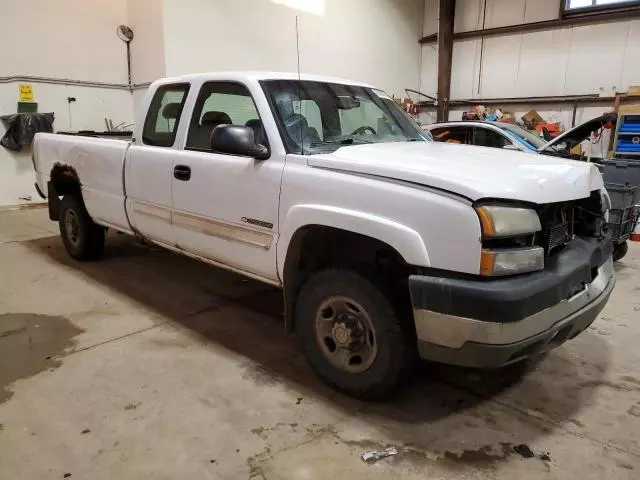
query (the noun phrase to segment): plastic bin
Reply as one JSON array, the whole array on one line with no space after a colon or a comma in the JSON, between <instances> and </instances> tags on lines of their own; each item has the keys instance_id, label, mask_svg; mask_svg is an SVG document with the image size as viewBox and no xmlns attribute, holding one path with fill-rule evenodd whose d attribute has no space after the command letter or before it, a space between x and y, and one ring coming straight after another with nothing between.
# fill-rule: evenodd
<instances>
[{"instance_id":1,"label":"plastic bin","mask_svg":"<svg viewBox=\"0 0 640 480\"><path fill-rule=\"evenodd\" d=\"M634 185L630 185L609 183L604 183L611 199L612 209L624 209L635 205L638 194L638 186Z\"/></svg>"},{"instance_id":2,"label":"plastic bin","mask_svg":"<svg viewBox=\"0 0 640 480\"><path fill-rule=\"evenodd\" d=\"M618 131L622 133L635 132L640 132L640 115L627 114L625 115L621 115L622 122L618 129Z\"/></svg>"},{"instance_id":3,"label":"plastic bin","mask_svg":"<svg viewBox=\"0 0 640 480\"><path fill-rule=\"evenodd\" d=\"M635 205L639 202L640 187L633 185L629 185L610 183L604 183L611 200L611 208L609 212L609 217L608 228L611 233L611 237L615 244L626 241L633 232L635 225Z\"/></svg>"},{"instance_id":4,"label":"plastic bin","mask_svg":"<svg viewBox=\"0 0 640 480\"><path fill-rule=\"evenodd\" d=\"M640 186L640 159L614 159L602 161L604 182L621 185L628 184L635 186Z\"/></svg>"}]
</instances>

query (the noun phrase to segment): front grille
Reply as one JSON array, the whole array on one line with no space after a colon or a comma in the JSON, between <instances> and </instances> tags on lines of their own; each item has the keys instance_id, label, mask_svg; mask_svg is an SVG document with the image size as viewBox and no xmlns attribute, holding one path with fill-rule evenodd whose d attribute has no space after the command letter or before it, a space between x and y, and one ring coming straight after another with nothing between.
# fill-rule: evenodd
<instances>
[{"instance_id":1,"label":"front grille","mask_svg":"<svg viewBox=\"0 0 640 480\"><path fill-rule=\"evenodd\" d=\"M570 240L574 237L574 212L575 206L572 201L543 205L539 212L542 230L536 239L535 243L543 248L547 256L551 255Z\"/></svg>"},{"instance_id":2,"label":"front grille","mask_svg":"<svg viewBox=\"0 0 640 480\"><path fill-rule=\"evenodd\" d=\"M534 243L544 249L546 256L550 256L560 251L564 245L572 239L574 235L591 238L603 238L606 234L606 228L603 228L604 222L604 208L599 190L593 190L589 197L572 201L553 203L541 205L536 209L538 213L542 230L535 235Z\"/></svg>"},{"instance_id":3,"label":"front grille","mask_svg":"<svg viewBox=\"0 0 640 480\"><path fill-rule=\"evenodd\" d=\"M544 230L544 247L547 254L550 254L552 250L559 246L563 245L571 239L572 235L570 231L570 227L568 223L562 223L549 227Z\"/></svg>"}]
</instances>

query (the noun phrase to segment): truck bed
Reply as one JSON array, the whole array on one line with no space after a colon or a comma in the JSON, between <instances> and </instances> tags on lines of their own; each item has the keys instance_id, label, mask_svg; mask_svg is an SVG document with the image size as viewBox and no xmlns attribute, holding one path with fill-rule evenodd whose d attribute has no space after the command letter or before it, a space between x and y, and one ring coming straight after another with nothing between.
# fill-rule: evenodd
<instances>
[{"instance_id":1,"label":"truck bed","mask_svg":"<svg viewBox=\"0 0 640 480\"><path fill-rule=\"evenodd\" d=\"M131 131L105 131L84 130L69 132L65 131L59 131L55 134L62 135L83 136L87 137L104 138L126 139L131 139L133 132Z\"/></svg>"},{"instance_id":2,"label":"truck bed","mask_svg":"<svg viewBox=\"0 0 640 480\"><path fill-rule=\"evenodd\" d=\"M131 142L126 139L100 138L92 136L39 133L35 136L33 147L33 160L38 188L44 193L48 192L47 184L53 175L64 173L74 175L82 179L81 186L85 205L94 221L103 225L128 230L129 226L125 211L125 200L123 180L123 171L125 154Z\"/></svg>"}]
</instances>

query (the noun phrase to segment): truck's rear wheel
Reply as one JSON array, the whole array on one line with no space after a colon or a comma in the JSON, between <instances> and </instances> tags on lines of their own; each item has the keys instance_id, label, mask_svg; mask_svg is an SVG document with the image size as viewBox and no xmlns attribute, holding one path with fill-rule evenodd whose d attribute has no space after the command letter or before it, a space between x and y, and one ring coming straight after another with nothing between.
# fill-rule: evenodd
<instances>
[{"instance_id":1,"label":"truck's rear wheel","mask_svg":"<svg viewBox=\"0 0 640 480\"><path fill-rule=\"evenodd\" d=\"M324 382L355 397L370 399L382 397L390 392L397 384L408 364L408 354L402 329L392 305L378 287L361 275L347 270L331 269L319 272L310 278L302 288L296 302L295 324L296 332L304 354L313 369Z\"/></svg>"},{"instance_id":2,"label":"truck's rear wheel","mask_svg":"<svg viewBox=\"0 0 640 480\"><path fill-rule=\"evenodd\" d=\"M105 229L99 225L95 224L89 215L81 199L73 195L65 195L62 200L60 205L59 226L62 239L66 249L70 256L78 260L95 260L103 256L105 237Z\"/></svg>"}]
</instances>

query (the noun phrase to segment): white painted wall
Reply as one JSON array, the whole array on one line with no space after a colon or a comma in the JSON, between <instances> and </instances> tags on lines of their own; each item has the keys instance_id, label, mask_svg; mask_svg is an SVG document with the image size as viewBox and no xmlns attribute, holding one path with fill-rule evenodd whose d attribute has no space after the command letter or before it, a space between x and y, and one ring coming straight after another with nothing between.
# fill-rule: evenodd
<instances>
[{"instance_id":1,"label":"white painted wall","mask_svg":"<svg viewBox=\"0 0 640 480\"><path fill-rule=\"evenodd\" d=\"M268 0L236 0L231 2L222 0L164 0L164 26L166 55L165 62L167 74L174 75L206 71L243 70L241 69L284 71L296 71L295 10L282 5L277 5Z\"/></svg>"},{"instance_id":2,"label":"white painted wall","mask_svg":"<svg viewBox=\"0 0 640 480\"><path fill-rule=\"evenodd\" d=\"M127 25L134 30L134 38L131 45L132 80L134 84L148 83L165 76L164 22L162 0L127 0Z\"/></svg>"},{"instance_id":3,"label":"white painted wall","mask_svg":"<svg viewBox=\"0 0 640 480\"><path fill-rule=\"evenodd\" d=\"M417 89L420 85L420 46L417 40L421 37L423 8L422 0L327 0L324 17L303 14L300 20L300 32L301 70L306 73L324 74L362 81L378 86L391 94L402 97L406 96L405 88Z\"/></svg>"},{"instance_id":4,"label":"white painted wall","mask_svg":"<svg viewBox=\"0 0 640 480\"><path fill-rule=\"evenodd\" d=\"M559 0L487 0L486 16L484 12L484 0L456 0L456 16L454 26L454 31L459 32L482 29L484 20L484 28L493 28L547 20L558 18L559 10ZM435 33L431 31L426 33Z\"/></svg>"},{"instance_id":5,"label":"white painted wall","mask_svg":"<svg viewBox=\"0 0 640 480\"><path fill-rule=\"evenodd\" d=\"M0 78L15 76L33 76L124 84L127 80L125 46L116 34L116 26L127 23L126 0L27 0L15 1L3 0L0 17L0 30L5 41L0 49ZM40 112L55 112L54 130L81 129L105 130L104 117L111 117L115 123L132 121L131 96L127 90L70 86L33 82L34 95ZM14 205L27 202L18 198L29 194L35 202L40 200L33 186L34 178L29 149L17 154L0 147L0 206ZM0 87L0 115L17 112L18 82L1 82ZM69 104L66 97L76 97L76 102ZM0 137L5 133L4 125L0 125Z\"/></svg>"},{"instance_id":6,"label":"white painted wall","mask_svg":"<svg viewBox=\"0 0 640 480\"><path fill-rule=\"evenodd\" d=\"M155 80L166 76L165 61L165 41L163 4L162 0L127 0L127 24L134 30L134 39L131 44L132 82L136 86L132 94L132 102L133 118L135 119L147 90L147 88L143 86Z\"/></svg>"},{"instance_id":7,"label":"white painted wall","mask_svg":"<svg viewBox=\"0 0 640 480\"><path fill-rule=\"evenodd\" d=\"M404 88L418 88L420 80L420 47L417 41L421 37L423 6L422 0L186 0L164 0L165 67L168 75L214 70L254 70L297 71L296 40L296 14L299 18L300 67L302 72L337 76L372 83L396 95L405 96ZM289 5L314 10L314 14Z\"/></svg>"},{"instance_id":8,"label":"white painted wall","mask_svg":"<svg viewBox=\"0 0 640 480\"><path fill-rule=\"evenodd\" d=\"M4 40L0 53L0 76L16 74L100 81L117 83L126 79L126 61L124 44L116 35L116 26L126 22L125 0L1 0L0 27Z\"/></svg>"},{"instance_id":9,"label":"white painted wall","mask_svg":"<svg viewBox=\"0 0 640 480\"><path fill-rule=\"evenodd\" d=\"M35 98L38 102L40 112L54 112L56 118L54 124L55 130L73 130L84 129L105 130L104 116L111 118L115 124L122 122L132 123L131 96L128 91L120 89L103 89L87 87L54 85L34 83L33 87ZM33 187L35 181L30 149L25 147L20 153L11 152L0 146L0 206L14 205L31 202L19 199L22 195L30 195L33 202L42 201ZM0 85L0 112L15 112L18 93L17 84ZM77 101L69 104L66 97L75 97ZM0 130L0 136L4 134L4 125Z\"/></svg>"}]
</instances>

